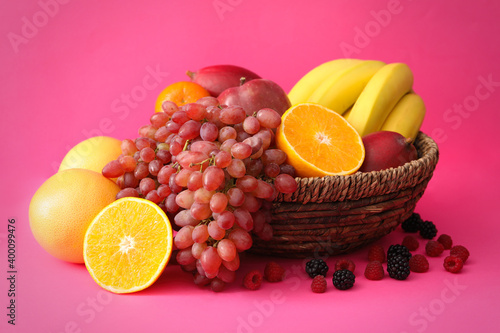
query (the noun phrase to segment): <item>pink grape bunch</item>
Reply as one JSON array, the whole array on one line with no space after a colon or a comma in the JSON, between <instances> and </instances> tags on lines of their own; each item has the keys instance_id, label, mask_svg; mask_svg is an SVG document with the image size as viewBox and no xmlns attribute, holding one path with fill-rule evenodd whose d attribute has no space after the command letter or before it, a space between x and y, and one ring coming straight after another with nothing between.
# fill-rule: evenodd
<instances>
[{"instance_id":1,"label":"pink grape bunch","mask_svg":"<svg viewBox=\"0 0 500 333\"><path fill-rule=\"evenodd\" d=\"M163 102L162 111L152 115L149 124L139 128L139 137L134 140L126 139L121 142L122 155L116 160L110 162L101 170L104 176L115 179L121 189L116 198L129 197L141 197L158 204L175 224L174 244L177 250L176 259L184 270L193 273L195 283L199 285L210 285L212 290L218 291L235 279L235 272L240 266L240 253L252 247L252 234L264 240L270 240L274 234L270 224L272 203L279 193L291 193L296 192L295 169L286 162L287 155L274 145L275 130L281 124L281 115L271 108L265 108L249 116L242 107L220 105L215 97L203 97L195 103L178 106L170 101Z\"/></svg>"}]
</instances>

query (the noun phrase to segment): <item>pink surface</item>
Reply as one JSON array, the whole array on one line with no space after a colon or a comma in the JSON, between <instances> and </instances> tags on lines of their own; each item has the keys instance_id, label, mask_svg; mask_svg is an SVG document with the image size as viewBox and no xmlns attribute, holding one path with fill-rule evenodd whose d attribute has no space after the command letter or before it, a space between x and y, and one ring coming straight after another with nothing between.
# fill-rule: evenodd
<instances>
[{"instance_id":1,"label":"pink surface","mask_svg":"<svg viewBox=\"0 0 500 333\"><path fill-rule=\"evenodd\" d=\"M298 2L253 0L167 1L82 1L45 0L1 2L1 132L3 136L0 247L0 332L194 332L300 332L317 330L367 332L497 332L495 316L500 308L498 244L498 196L499 177L498 132L500 92L500 68L498 56L500 4L493 2L383 0ZM170 265L158 282L143 292L125 296L106 293L92 280L83 265L68 264L51 257L36 243L29 228L28 206L33 193L55 170L68 149L87 137L102 134L122 139L135 137L138 127L148 122L157 95L167 84L186 79L185 72L214 64L230 63L246 67L288 89L308 70L327 60L349 57L408 63L415 73L415 90L424 97L429 112L422 129L438 141L441 156L436 172L416 210L425 218L435 222L439 230L470 249L471 257L460 274L450 274L442 268L443 257L430 259L430 272L411 275L407 281L384 280L375 282L363 278L366 248L346 256L357 262L355 288L342 292L332 288L330 277L328 293L320 295L310 292L309 281L301 271L304 261L274 258L290 270L287 281L276 284L265 283L259 291L249 292L239 286L243 273L253 268L261 269L270 258L246 257L236 283L218 294L194 286L189 275ZM12 217L16 222L16 326L8 325L9 288L7 260L7 223ZM399 229L380 241L384 246L400 242L405 234ZM337 258L327 258L331 268Z\"/></svg>"}]
</instances>

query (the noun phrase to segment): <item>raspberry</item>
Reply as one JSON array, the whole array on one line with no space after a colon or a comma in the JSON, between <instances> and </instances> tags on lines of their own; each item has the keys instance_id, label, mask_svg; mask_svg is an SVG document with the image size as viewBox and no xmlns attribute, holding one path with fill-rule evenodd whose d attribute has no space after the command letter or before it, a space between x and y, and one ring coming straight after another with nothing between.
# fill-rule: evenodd
<instances>
[{"instance_id":1,"label":"raspberry","mask_svg":"<svg viewBox=\"0 0 500 333\"><path fill-rule=\"evenodd\" d=\"M423 221L419 214L415 213L411 213L413 214L406 220L402 222L401 226L402 228L405 232L414 233L418 232L420 229L420 225Z\"/></svg>"},{"instance_id":2,"label":"raspberry","mask_svg":"<svg viewBox=\"0 0 500 333\"><path fill-rule=\"evenodd\" d=\"M381 280L384 276L385 275L383 267L380 261L371 261L366 266L364 274L367 279L372 280Z\"/></svg>"},{"instance_id":3,"label":"raspberry","mask_svg":"<svg viewBox=\"0 0 500 333\"><path fill-rule=\"evenodd\" d=\"M335 271L341 270L343 269L347 269L354 273L355 267L355 265L353 261L348 259L338 259L335 265Z\"/></svg>"},{"instance_id":4,"label":"raspberry","mask_svg":"<svg viewBox=\"0 0 500 333\"><path fill-rule=\"evenodd\" d=\"M455 245L457 246L453 246L450 250L450 255L453 256L460 257L458 258L462 259L463 263L465 263L470 255L469 251L463 246L459 245Z\"/></svg>"},{"instance_id":5,"label":"raspberry","mask_svg":"<svg viewBox=\"0 0 500 333\"><path fill-rule=\"evenodd\" d=\"M338 289L341 290L346 290L352 288L355 282L355 277L354 273L349 270L345 269L340 270L336 271L335 270L332 281L334 286Z\"/></svg>"},{"instance_id":6,"label":"raspberry","mask_svg":"<svg viewBox=\"0 0 500 333\"><path fill-rule=\"evenodd\" d=\"M285 269L277 263L272 261L267 263L264 272L264 278L269 282L278 282L283 280L285 275Z\"/></svg>"},{"instance_id":7,"label":"raspberry","mask_svg":"<svg viewBox=\"0 0 500 333\"><path fill-rule=\"evenodd\" d=\"M427 259L424 255L420 254L415 254L409 261L409 265L410 271L419 273L423 273L428 271L429 269L429 263Z\"/></svg>"},{"instance_id":8,"label":"raspberry","mask_svg":"<svg viewBox=\"0 0 500 333\"><path fill-rule=\"evenodd\" d=\"M387 260L388 260L395 256L400 255L406 258L407 262L411 257L412 255L407 247L399 244L393 244L395 245L390 245L388 250L387 253Z\"/></svg>"},{"instance_id":9,"label":"raspberry","mask_svg":"<svg viewBox=\"0 0 500 333\"><path fill-rule=\"evenodd\" d=\"M463 268L463 264L464 264L461 258L451 255L452 256L447 256L444 260L443 267L449 272L453 273L457 273Z\"/></svg>"},{"instance_id":10,"label":"raspberry","mask_svg":"<svg viewBox=\"0 0 500 333\"><path fill-rule=\"evenodd\" d=\"M418 241L414 236L408 235L403 239L402 244L402 245L408 248L408 250L413 251L417 250L419 246L419 242Z\"/></svg>"},{"instance_id":11,"label":"raspberry","mask_svg":"<svg viewBox=\"0 0 500 333\"><path fill-rule=\"evenodd\" d=\"M448 235L446 234L442 234L438 237L437 241L441 243L444 247L445 250L451 249L451 248L453 244L452 238Z\"/></svg>"},{"instance_id":12,"label":"raspberry","mask_svg":"<svg viewBox=\"0 0 500 333\"><path fill-rule=\"evenodd\" d=\"M385 262L386 257L384 248L380 245L374 245L370 247L368 254L368 261L378 261L381 263Z\"/></svg>"},{"instance_id":13,"label":"raspberry","mask_svg":"<svg viewBox=\"0 0 500 333\"><path fill-rule=\"evenodd\" d=\"M440 256L443 252L444 250L444 246L440 243L436 241L430 240L429 240L426 245L425 250L426 250L426 254L431 257L436 257Z\"/></svg>"},{"instance_id":14,"label":"raspberry","mask_svg":"<svg viewBox=\"0 0 500 333\"><path fill-rule=\"evenodd\" d=\"M394 279L401 280L405 280L410 274L409 260L405 256L401 255L396 255L388 259L387 266L387 270L390 277Z\"/></svg>"},{"instance_id":15,"label":"raspberry","mask_svg":"<svg viewBox=\"0 0 500 333\"><path fill-rule=\"evenodd\" d=\"M437 229L433 222L429 221L425 221L420 224L420 230L419 228L420 234L421 236L426 239L433 239L437 234Z\"/></svg>"},{"instance_id":16,"label":"raspberry","mask_svg":"<svg viewBox=\"0 0 500 333\"><path fill-rule=\"evenodd\" d=\"M245 287L250 290L255 290L260 288L262 281L262 274L259 270L254 270L249 272L245 275L243 282L244 287Z\"/></svg>"},{"instance_id":17,"label":"raspberry","mask_svg":"<svg viewBox=\"0 0 500 333\"><path fill-rule=\"evenodd\" d=\"M321 275L325 277L329 269L328 265L324 261L323 259L312 259L306 263L306 267L305 270L308 275L312 278L313 278L317 275Z\"/></svg>"},{"instance_id":18,"label":"raspberry","mask_svg":"<svg viewBox=\"0 0 500 333\"><path fill-rule=\"evenodd\" d=\"M327 287L327 283L325 277L322 275L316 275L313 280L311 284L311 290L315 293L323 293L326 291Z\"/></svg>"}]
</instances>

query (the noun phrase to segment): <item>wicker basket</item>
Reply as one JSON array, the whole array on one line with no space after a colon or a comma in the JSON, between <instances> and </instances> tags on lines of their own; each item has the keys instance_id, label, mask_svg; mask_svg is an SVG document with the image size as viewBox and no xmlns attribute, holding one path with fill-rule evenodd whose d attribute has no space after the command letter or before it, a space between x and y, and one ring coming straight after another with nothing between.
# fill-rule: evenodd
<instances>
[{"instance_id":1,"label":"wicker basket","mask_svg":"<svg viewBox=\"0 0 500 333\"><path fill-rule=\"evenodd\" d=\"M422 196L438 162L439 152L436 143L421 131L414 142L420 158L400 167L374 172L365 173L359 172L349 176L331 176L319 178L298 178L298 189L295 193L278 196L274 203L272 224L274 232L273 240L265 241L255 238L251 251L255 253L288 257L302 258L318 255L334 255L348 252L378 239L394 230L398 225L412 214L418 201Z\"/></svg>"}]
</instances>

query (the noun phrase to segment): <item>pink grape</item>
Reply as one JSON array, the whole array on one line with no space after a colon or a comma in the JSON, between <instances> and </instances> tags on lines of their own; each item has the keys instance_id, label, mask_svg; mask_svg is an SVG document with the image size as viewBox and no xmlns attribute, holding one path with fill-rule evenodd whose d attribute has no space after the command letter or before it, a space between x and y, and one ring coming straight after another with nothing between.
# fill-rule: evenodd
<instances>
[{"instance_id":1,"label":"pink grape","mask_svg":"<svg viewBox=\"0 0 500 333\"><path fill-rule=\"evenodd\" d=\"M116 178L124 174L126 172L125 171L122 166L118 160L113 160L108 163L103 167L102 172L103 176L109 178Z\"/></svg>"},{"instance_id":2,"label":"pink grape","mask_svg":"<svg viewBox=\"0 0 500 333\"><path fill-rule=\"evenodd\" d=\"M156 189L152 189L154 190L149 191L145 197L145 199L157 204L159 204L162 200L158 194Z\"/></svg>"},{"instance_id":3,"label":"pink grape","mask_svg":"<svg viewBox=\"0 0 500 333\"><path fill-rule=\"evenodd\" d=\"M261 139L263 143L263 145L262 147L264 151L268 149L270 147L272 140L272 135L269 129L265 128L260 128L262 129L253 136Z\"/></svg>"},{"instance_id":4,"label":"pink grape","mask_svg":"<svg viewBox=\"0 0 500 333\"><path fill-rule=\"evenodd\" d=\"M153 126L157 129L158 129L166 124L166 123L169 119L170 118L169 115L163 112L156 112L151 116L150 121L152 125Z\"/></svg>"},{"instance_id":5,"label":"pink grape","mask_svg":"<svg viewBox=\"0 0 500 333\"><path fill-rule=\"evenodd\" d=\"M208 141L197 141L192 143L189 150L195 152L200 152L206 154L208 157L212 151L219 149L219 144L214 142Z\"/></svg>"},{"instance_id":6,"label":"pink grape","mask_svg":"<svg viewBox=\"0 0 500 333\"><path fill-rule=\"evenodd\" d=\"M193 257L197 258L195 259L200 259L201 257L202 252L204 251L207 246L206 240L202 242L196 242L192 245L191 249ZM207 240L208 238L208 230L207 232ZM194 229L193 231L193 236L194 234Z\"/></svg>"},{"instance_id":7,"label":"pink grape","mask_svg":"<svg viewBox=\"0 0 500 333\"><path fill-rule=\"evenodd\" d=\"M274 183L277 190L282 193L292 193L296 191L298 186L296 180L291 176L287 174L279 174L275 179Z\"/></svg>"},{"instance_id":8,"label":"pink grape","mask_svg":"<svg viewBox=\"0 0 500 333\"><path fill-rule=\"evenodd\" d=\"M171 162L172 157L171 153L167 150L161 149L156 152L156 159L163 163L161 164L166 164Z\"/></svg>"},{"instance_id":9,"label":"pink grape","mask_svg":"<svg viewBox=\"0 0 500 333\"><path fill-rule=\"evenodd\" d=\"M168 132L177 134L181 126L181 124L177 123L172 120L171 120L166 123L165 127L168 131Z\"/></svg>"},{"instance_id":10,"label":"pink grape","mask_svg":"<svg viewBox=\"0 0 500 333\"><path fill-rule=\"evenodd\" d=\"M193 139L199 136L200 132L201 124L197 121L193 120L189 120L183 124L180 128L178 132L178 135L184 139L189 140Z\"/></svg>"},{"instance_id":11,"label":"pink grape","mask_svg":"<svg viewBox=\"0 0 500 333\"><path fill-rule=\"evenodd\" d=\"M190 211L191 210L181 210L180 212L175 215L174 220L175 224L180 227L189 226L187 225L196 226L199 222L200 220L193 217Z\"/></svg>"},{"instance_id":12,"label":"pink grape","mask_svg":"<svg viewBox=\"0 0 500 333\"><path fill-rule=\"evenodd\" d=\"M135 188L124 188L116 195L116 199L119 199L125 197L140 197L140 196L138 192Z\"/></svg>"},{"instance_id":13,"label":"pink grape","mask_svg":"<svg viewBox=\"0 0 500 333\"><path fill-rule=\"evenodd\" d=\"M195 202L199 203L208 204L210 201L212 196L214 195L215 191L209 191L206 189L202 187L194 191L194 198Z\"/></svg>"},{"instance_id":14,"label":"pink grape","mask_svg":"<svg viewBox=\"0 0 500 333\"><path fill-rule=\"evenodd\" d=\"M163 163L160 161L156 159L152 161L151 161L148 166L149 173L153 176L157 176L159 172L163 166Z\"/></svg>"},{"instance_id":15,"label":"pink grape","mask_svg":"<svg viewBox=\"0 0 500 333\"><path fill-rule=\"evenodd\" d=\"M206 107L206 108L212 106L218 106L219 104L219 102L217 98L212 96L206 96L197 100L196 103L200 104Z\"/></svg>"},{"instance_id":16,"label":"pink grape","mask_svg":"<svg viewBox=\"0 0 500 333\"><path fill-rule=\"evenodd\" d=\"M238 207L242 205L245 200L245 196L243 191L236 187L234 187L228 190L226 195L228 199L228 203L232 206L234 207Z\"/></svg>"},{"instance_id":17,"label":"pink grape","mask_svg":"<svg viewBox=\"0 0 500 333\"><path fill-rule=\"evenodd\" d=\"M232 124L237 124L243 122L246 117L246 113L244 109L242 107L236 106L229 106L226 108L222 109L220 113L219 118L223 123L231 125Z\"/></svg>"},{"instance_id":18,"label":"pink grape","mask_svg":"<svg viewBox=\"0 0 500 333\"><path fill-rule=\"evenodd\" d=\"M202 177L203 173L199 171L192 171L191 175L190 175L186 185L189 190L194 191L195 191L203 186L202 179Z\"/></svg>"},{"instance_id":19,"label":"pink grape","mask_svg":"<svg viewBox=\"0 0 500 333\"><path fill-rule=\"evenodd\" d=\"M247 250L252 246L252 238L246 230L238 228L233 230L232 230L227 238L233 241L235 245L237 250L240 252Z\"/></svg>"},{"instance_id":20,"label":"pink grape","mask_svg":"<svg viewBox=\"0 0 500 333\"><path fill-rule=\"evenodd\" d=\"M161 106L163 111L164 112L168 115L171 116L176 112L178 111L178 107L174 102L170 101L164 101Z\"/></svg>"},{"instance_id":21,"label":"pink grape","mask_svg":"<svg viewBox=\"0 0 500 333\"><path fill-rule=\"evenodd\" d=\"M176 174L172 174L170 177L168 184L173 193L180 193L184 188L176 184L175 180L176 176Z\"/></svg>"},{"instance_id":22,"label":"pink grape","mask_svg":"<svg viewBox=\"0 0 500 333\"><path fill-rule=\"evenodd\" d=\"M165 198L169 195L171 194L171 190L169 186L165 184L160 184L162 185L158 186L157 191L160 198Z\"/></svg>"},{"instance_id":23,"label":"pink grape","mask_svg":"<svg viewBox=\"0 0 500 333\"><path fill-rule=\"evenodd\" d=\"M200 259L201 264L206 276L209 277L209 276L213 276L215 277L222 262L222 260L218 254L216 248L212 247L213 246L208 246L203 252Z\"/></svg>"},{"instance_id":24,"label":"pink grape","mask_svg":"<svg viewBox=\"0 0 500 333\"><path fill-rule=\"evenodd\" d=\"M172 134L168 129L166 126L161 126L163 127L158 128L154 135L154 140L158 141L159 142L165 142L169 135Z\"/></svg>"},{"instance_id":25,"label":"pink grape","mask_svg":"<svg viewBox=\"0 0 500 333\"><path fill-rule=\"evenodd\" d=\"M190 247L184 249L182 249L177 252L176 259L177 263L178 263L181 265L188 265L194 262L195 262L196 258L192 255L192 251Z\"/></svg>"},{"instance_id":26,"label":"pink grape","mask_svg":"<svg viewBox=\"0 0 500 333\"><path fill-rule=\"evenodd\" d=\"M126 155L133 156L134 153L138 151L135 142L129 139L126 139L121 142L121 149L123 154Z\"/></svg>"},{"instance_id":27,"label":"pink grape","mask_svg":"<svg viewBox=\"0 0 500 333\"><path fill-rule=\"evenodd\" d=\"M211 191L215 190L221 186L225 179L225 177L224 173L222 169L216 166L210 166L206 168L206 169L203 173L203 179L202 177L203 186L206 190Z\"/></svg>"},{"instance_id":28,"label":"pink grape","mask_svg":"<svg viewBox=\"0 0 500 333\"><path fill-rule=\"evenodd\" d=\"M260 129L260 123L258 119L252 116L249 116L248 118L247 116L243 122L243 130L247 133L252 135L257 133Z\"/></svg>"},{"instance_id":29,"label":"pink grape","mask_svg":"<svg viewBox=\"0 0 500 333\"><path fill-rule=\"evenodd\" d=\"M180 125L181 125L190 120L190 119L186 112L182 111L178 111L173 114L172 113L171 120L174 122Z\"/></svg>"},{"instance_id":30,"label":"pink grape","mask_svg":"<svg viewBox=\"0 0 500 333\"><path fill-rule=\"evenodd\" d=\"M120 163L124 171L125 172L129 172L134 171L137 164L137 162L132 156L126 155L122 155L124 156L120 156L118 160Z\"/></svg>"},{"instance_id":31,"label":"pink grape","mask_svg":"<svg viewBox=\"0 0 500 333\"><path fill-rule=\"evenodd\" d=\"M275 163L270 163L266 165L265 164L264 171L265 175L270 178L274 178L278 176L279 175L281 170L279 165Z\"/></svg>"},{"instance_id":32,"label":"pink grape","mask_svg":"<svg viewBox=\"0 0 500 333\"><path fill-rule=\"evenodd\" d=\"M157 179L160 184L168 184L169 182L170 177L175 173L176 173L176 169L169 165L164 165L160 170L157 175Z\"/></svg>"},{"instance_id":33,"label":"pink grape","mask_svg":"<svg viewBox=\"0 0 500 333\"><path fill-rule=\"evenodd\" d=\"M256 117L262 127L271 128L277 128L281 123L281 117L279 113L272 109L268 108L265 108L261 109L257 112Z\"/></svg>"},{"instance_id":34,"label":"pink grape","mask_svg":"<svg viewBox=\"0 0 500 333\"><path fill-rule=\"evenodd\" d=\"M209 121L214 123L219 126L217 127L222 127L223 125L219 118L221 110L218 106L208 106L206 110L206 116ZM221 126L218 125L220 124Z\"/></svg>"},{"instance_id":35,"label":"pink grape","mask_svg":"<svg viewBox=\"0 0 500 333\"><path fill-rule=\"evenodd\" d=\"M242 159L242 160L249 157L252 153L252 147L249 145L245 143L241 142L238 142L231 146L231 153L234 158L238 159Z\"/></svg>"},{"instance_id":36,"label":"pink grape","mask_svg":"<svg viewBox=\"0 0 500 333\"><path fill-rule=\"evenodd\" d=\"M284 163L280 165L280 172L284 174L288 174L293 177L297 176L296 175L295 168L289 164L285 163Z\"/></svg>"},{"instance_id":37,"label":"pink grape","mask_svg":"<svg viewBox=\"0 0 500 333\"><path fill-rule=\"evenodd\" d=\"M145 125L141 127L140 127L138 132L141 137L143 137L153 139L157 129L151 125Z\"/></svg>"},{"instance_id":38,"label":"pink grape","mask_svg":"<svg viewBox=\"0 0 500 333\"><path fill-rule=\"evenodd\" d=\"M149 139L142 137L140 137L135 140L135 144L137 148L138 151L140 151L145 148L148 147L153 148Z\"/></svg>"},{"instance_id":39,"label":"pink grape","mask_svg":"<svg viewBox=\"0 0 500 333\"><path fill-rule=\"evenodd\" d=\"M185 209L189 209L192 205L194 202L194 192L189 190L184 190L177 194L176 198L176 202L178 206L183 208Z\"/></svg>"},{"instance_id":40,"label":"pink grape","mask_svg":"<svg viewBox=\"0 0 500 333\"><path fill-rule=\"evenodd\" d=\"M216 240L220 240L223 238L224 238L226 232L225 229L221 228L216 221L211 221L208 225L208 230L210 237L211 237Z\"/></svg>"},{"instance_id":41,"label":"pink grape","mask_svg":"<svg viewBox=\"0 0 500 333\"><path fill-rule=\"evenodd\" d=\"M226 210L219 214L216 219L217 224L223 229L227 230L233 227L233 226L235 222L235 217L233 213L233 212Z\"/></svg>"},{"instance_id":42,"label":"pink grape","mask_svg":"<svg viewBox=\"0 0 500 333\"><path fill-rule=\"evenodd\" d=\"M205 169L208 165L208 157L206 154L199 152L187 151L183 151L177 155L176 160L183 168L192 170L193 171Z\"/></svg>"},{"instance_id":43,"label":"pink grape","mask_svg":"<svg viewBox=\"0 0 500 333\"><path fill-rule=\"evenodd\" d=\"M182 169L176 174L175 179L176 184L182 187L187 187L187 185L189 178L193 172L192 170L186 169Z\"/></svg>"},{"instance_id":44,"label":"pink grape","mask_svg":"<svg viewBox=\"0 0 500 333\"><path fill-rule=\"evenodd\" d=\"M244 163L242 160L238 159L233 159L226 169L229 174L230 175L234 178L240 178L244 176L246 172L246 168Z\"/></svg>"},{"instance_id":45,"label":"pink grape","mask_svg":"<svg viewBox=\"0 0 500 333\"><path fill-rule=\"evenodd\" d=\"M226 151L220 150L215 156L214 162L217 167L222 168L226 168L231 162L232 158L230 153Z\"/></svg>"},{"instance_id":46,"label":"pink grape","mask_svg":"<svg viewBox=\"0 0 500 333\"><path fill-rule=\"evenodd\" d=\"M237 135L236 139L238 142L242 142L248 138L252 137L251 135L243 131L239 131L238 133L237 131Z\"/></svg>"},{"instance_id":47,"label":"pink grape","mask_svg":"<svg viewBox=\"0 0 500 333\"><path fill-rule=\"evenodd\" d=\"M155 189L156 187L155 181L151 178L144 178L140 180L139 185L139 189L141 194L145 196L151 191Z\"/></svg>"},{"instance_id":48,"label":"pink grape","mask_svg":"<svg viewBox=\"0 0 500 333\"><path fill-rule=\"evenodd\" d=\"M263 154L261 158L264 165L266 165L270 163L274 163L278 165L282 164L286 161L287 157L286 153L279 149L267 149Z\"/></svg>"},{"instance_id":49,"label":"pink grape","mask_svg":"<svg viewBox=\"0 0 500 333\"><path fill-rule=\"evenodd\" d=\"M274 189L273 185L262 180L258 179L258 184L256 189L252 192L251 192L255 197L263 199L269 198L273 195Z\"/></svg>"},{"instance_id":50,"label":"pink grape","mask_svg":"<svg viewBox=\"0 0 500 333\"><path fill-rule=\"evenodd\" d=\"M129 187L134 188L138 186L139 182L139 180L135 177L133 172L127 172L123 175L121 176L123 180L123 187L125 188Z\"/></svg>"},{"instance_id":51,"label":"pink grape","mask_svg":"<svg viewBox=\"0 0 500 333\"><path fill-rule=\"evenodd\" d=\"M237 254L237 250L235 245L234 242L226 238L218 242L217 247L217 251L222 260L227 261L233 261Z\"/></svg>"},{"instance_id":52,"label":"pink grape","mask_svg":"<svg viewBox=\"0 0 500 333\"><path fill-rule=\"evenodd\" d=\"M208 229L207 225L203 224L200 224L194 227L192 234L192 237L195 243L205 243L207 240L209 236Z\"/></svg>"},{"instance_id":53,"label":"pink grape","mask_svg":"<svg viewBox=\"0 0 500 333\"><path fill-rule=\"evenodd\" d=\"M215 141L218 137L218 126L211 122L206 122L201 126L200 131L200 135L203 140L208 141Z\"/></svg>"},{"instance_id":54,"label":"pink grape","mask_svg":"<svg viewBox=\"0 0 500 333\"><path fill-rule=\"evenodd\" d=\"M258 183L256 178L254 176L250 175L245 175L242 177L237 179L235 184L237 188L241 189L244 192L250 192L254 191L257 187Z\"/></svg>"},{"instance_id":55,"label":"pink grape","mask_svg":"<svg viewBox=\"0 0 500 333\"><path fill-rule=\"evenodd\" d=\"M263 145L263 142L261 138L255 136L251 136L242 142L250 146L252 150L251 153L252 155L255 154L261 150Z\"/></svg>"},{"instance_id":56,"label":"pink grape","mask_svg":"<svg viewBox=\"0 0 500 333\"><path fill-rule=\"evenodd\" d=\"M250 193L245 193L245 200L241 206L241 208L243 208L247 209L250 213L256 212L261 208L262 204L262 199L257 198L253 195Z\"/></svg>"},{"instance_id":57,"label":"pink grape","mask_svg":"<svg viewBox=\"0 0 500 333\"><path fill-rule=\"evenodd\" d=\"M253 232L258 233L262 231L266 222L265 212L262 210L261 210L251 213L254 224L253 227Z\"/></svg>"},{"instance_id":58,"label":"pink grape","mask_svg":"<svg viewBox=\"0 0 500 333\"><path fill-rule=\"evenodd\" d=\"M196 121L200 121L204 119L206 115L206 108L204 105L197 103L189 103L180 107L181 110L185 112L191 119Z\"/></svg>"},{"instance_id":59,"label":"pink grape","mask_svg":"<svg viewBox=\"0 0 500 333\"><path fill-rule=\"evenodd\" d=\"M221 279L217 277L214 277L210 282L210 289L214 292L220 292L224 290L226 283ZM220 272L219 273L218 271L217 276L219 276Z\"/></svg>"},{"instance_id":60,"label":"pink grape","mask_svg":"<svg viewBox=\"0 0 500 333\"><path fill-rule=\"evenodd\" d=\"M242 208L238 208L233 211L233 213L235 217L235 221L238 226L247 231L251 231L253 228L253 219L250 213L246 209Z\"/></svg>"},{"instance_id":61,"label":"pink grape","mask_svg":"<svg viewBox=\"0 0 500 333\"><path fill-rule=\"evenodd\" d=\"M191 205L190 210L191 214L195 219L200 220L204 220L209 218L212 214L212 212L208 203L203 203L195 202Z\"/></svg>"},{"instance_id":62,"label":"pink grape","mask_svg":"<svg viewBox=\"0 0 500 333\"><path fill-rule=\"evenodd\" d=\"M220 149L221 151L225 151L229 153L231 153L231 147L237 142L236 140L231 138L225 141L221 144Z\"/></svg>"},{"instance_id":63,"label":"pink grape","mask_svg":"<svg viewBox=\"0 0 500 333\"><path fill-rule=\"evenodd\" d=\"M180 207L178 206L176 202L176 198L177 194L173 193L170 193L165 200L165 207L168 213L175 213L179 211Z\"/></svg>"},{"instance_id":64,"label":"pink grape","mask_svg":"<svg viewBox=\"0 0 500 333\"><path fill-rule=\"evenodd\" d=\"M229 126L224 126L226 127L222 127L219 131L218 137L218 141L222 143L230 139L236 139L237 135L237 133L235 129L233 127Z\"/></svg>"},{"instance_id":65,"label":"pink grape","mask_svg":"<svg viewBox=\"0 0 500 333\"><path fill-rule=\"evenodd\" d=\"M221 213L226 209L228 202L227 196L223 193L219 192L215 192L217 193L214 193L210 200L210 209L211 209L213 213Z\"/></svg>"},{"instance_id":66,"label":"pink grape","mask_svg":"<svg viewBox=\"0 0 500 333\"><path fill-rule=\"evenodd\" d=\"M149 167L147 163L143 162L138 162L134 171L134 175L136 178L136 179L140 180L148 176L149 174Z\"/></svg>"},{"instance_id":67,"label":"pink grape","mask_svg":"<svg viewBox=\"0 0 500 333\"><path fill-rule=\"evenodd\" d=\"M144 147L140 152L140 156L141 160L147 163L152 162L150 161L154 160L156 155L154 150L150 147Z\"/></svg>"},{"instance_id":68,"label":"pink grape","mask_svg":"<svg viewBox=\"0 0 500 333\"><path fill-rule=\"evenodd\" d=\"M250 175L256 178L260 177L261 174L264 167L264 165L261 159L251 159L249 160L244 160L247 162L245 163L246 171L247 175Z\"/></svg>"},{"instance_id":69,"label":"pink grape","mask_svg":"<svg viewBox=\"0 0 500 333\"><path fill-rule=\"evenodd\" d=\"M222 265L231 271L235 271L239 268L240 264L240 260L239 255L240 254L236 253L235 258L231 261L222 261Z\"/></svg>"},{"instance_id":70,"label":"pink grape","mask_svg":"<svg viewBox=\"0 0 500 333\"><path fill-rule=\"evenodd\" d=\"M232 283L236 279L236 275L235 272L228 269L223 265L219 266L219 271L216 278L211 282L211 289L215 291L213 285L216 281L220 279L222 281L226 283Z\"/></svg>"},{"instance_id":71,"label":"pink grape","mask_svg":"<svg viewBox=\"0 0 500 333\"><path fill-rule=\"evenodd\" d=\"M192 231L194 230L194 226L188 225L183 227L179 230L175 236L174 241L175 246L179 249L184 249L190 247L194 242L192 238Z\"/></svg>"}]
</instances>

